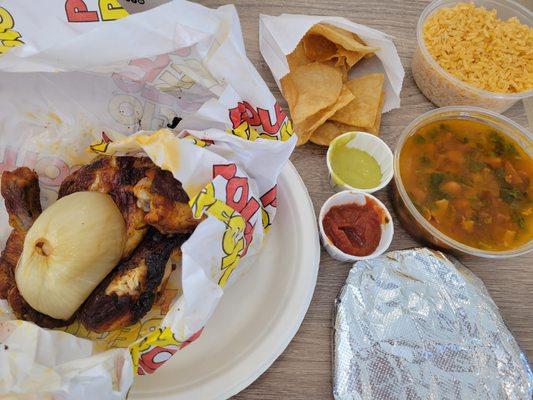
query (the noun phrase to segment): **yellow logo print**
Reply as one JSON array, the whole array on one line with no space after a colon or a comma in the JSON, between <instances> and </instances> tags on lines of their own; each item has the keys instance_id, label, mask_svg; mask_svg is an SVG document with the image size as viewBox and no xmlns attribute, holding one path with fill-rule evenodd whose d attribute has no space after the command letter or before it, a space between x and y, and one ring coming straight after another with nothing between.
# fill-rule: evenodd
<instances>
[{"instance_id":1,"label":"yellow logo print","mask_svg":"<svg viewBox=\"0 0 533 400\"><path fill-rule=\"evenodd\" d=\"M152 373L176 351L182 343L177 340L169 327L164 328L158 328L140 341L133 344L130 348L130 352L132 359L135 372L139 374ZM166 359L163 360L159 359L158 355L163 353ZM142 370L138 370L140 366Z\"/></svg>"},{"instance_id":2,"label":"yellow logo print","mask_svg":"<svg viewBox=\"0 0 533 400\"><path fill-rule=\"evenodd\" d=\"M212 143L208 143L208 142L201 139L195 137L191 135L184 137L184 140L186 140L190 141L194 144L200 147L206 147L210 145Z\"/></svg>"},{"instance_id":3,"label":"yellow logo print","mask_svg":"<svg viewBox=\"0 0 533 400\"><path fill-rule=\"evenodd\" d=\"M279 132L280 138L278 136L265 133L260 133L254 128L246 121L243 121L240 125L233 129L227 129L227 133L229 133L242 138L246 140L253 141L257 140L259 138L270 140L278 140L285 141L291 138L294 133L292 123L288 118L282 125Z\"/></svg>"},{"instance_id":4,"label":"yellow logo print","mask_svg":"<svg viewBox=\"0 0 533 400\"><path fill-rule=\"evenodd\" d=\"M262 223L265 234L266 232L267 234L271 227L271 225L270 217L267 211L262 206L261 210L262 214Z\"/></svg>"},{"instance_id":5,"label":"yellow logo print","mask_svg":"<svg viewBox=\"0 0 533 400\"><path fill-rule=\"evenodd\" d=\"M260 136L257 130L250 126L248 122L244 121L238 126L234 129L232 130L228 129L227 132L247 140L254 141Z\"/></svg>"},{"instance_id":6,"label":"yellow logo print","mask_svg":"<svg viewBox=\"0 0 533 400\"><path fill-rule=\"evenodd\" d=\"M93 152L105 154L109 145L109 142L106 142L103 138L100 142L90 145L90 148Z\"/></svg>"},{"instance_id":7,"label":"yellow logo print","mask_svg":"<svg viewBox=\"0 0 533 400\"><path fill-rule=\"evenodd\" d=\"M285 141L291 138L294 134L292 123L290 119L286 119L286 120L283 124L280 129L281 139L283 141Z\"/></svg>"},{"instance_id":8,"label":"yellow logo print","mask_svg":"<svg viewBox=\"0 0 533 400\"><path fill-rule=\"evenodd\" d=\"M244 233L246 222L242 216L225 203L215 198L215 191L213 183L208 183L200 192L197 196L190 200L190 204L195 218L200 218L204 213L213 216L226 225L226 229L222 241L222 249L226 255L222 258L221 267L222 274L219 279L219 285L223 287L227 282L231 274L237 266L240 260L240 255L245 247Z\"/></svg>"},{"instance_id":9,"label":"yellow logo print","mask_svg":"<svg viewBox=\"0 0 533 400\"><path fill-rule=\"evenodd\" d=\"M102 21L117 20L125 17L129 15L127 11L122 7L118 0L99 0L99 7Z\"/></svg>"},{"instance_id":10,"label":"yellow logo print","mask_svg":"<svg viewBox=\"0 0 533 400\"><path fill-rule=\"evenodd\" d=\"M0 6L0 55L5 53L13 47L22 45L25 43L20 39L21 37L20 33L12 29L14 26L14 20L10 13L4 8Z\"/></svg>"},{"instance_id":11,"label":"yellow logo print","mask_svg":"<svg viewBox=\"0 0 533 400\"><path fill-rule=\"evenodd\" d=\"M237 212L234 211L230 214L226 214L224 215L226 226L226 230L223 237L223 249L226 255L222 260L222 264L221 268L223 272L219 280L219 285L224 287L228 280L231 274L235 269L237 267L240 260L240 255L245 246L244 231L246 223L243 217Z\"/></svg>"}]
</instances>

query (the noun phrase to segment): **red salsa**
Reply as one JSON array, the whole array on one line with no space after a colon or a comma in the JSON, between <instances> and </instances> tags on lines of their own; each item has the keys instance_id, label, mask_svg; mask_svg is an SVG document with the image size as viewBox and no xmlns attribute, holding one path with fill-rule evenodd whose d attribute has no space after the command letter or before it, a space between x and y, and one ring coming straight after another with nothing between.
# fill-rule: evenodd
<instances>
[{"instance_id":1,"label":"red salsa","mask_svg":"<svg viewBox=\"0 0 533 400\"><path fill-rule=\"evenodd\" d=\"M343 252L355 256L367 256L374 252L378 246L380 241L382 232L381 224L388 221L382 210L374 200L367 198L364 205L352 203L334 206L326 213L322 222L325 234L334 245Z\"/></svg>"}]
</instances>

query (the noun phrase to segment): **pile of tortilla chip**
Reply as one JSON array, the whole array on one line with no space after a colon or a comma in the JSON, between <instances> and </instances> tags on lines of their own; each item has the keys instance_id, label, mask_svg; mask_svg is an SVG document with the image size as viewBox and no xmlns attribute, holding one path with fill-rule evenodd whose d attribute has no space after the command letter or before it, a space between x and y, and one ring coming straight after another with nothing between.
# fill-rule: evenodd
<instances>
[{"instance_id":1,"label":"pile of tortilla chip","mask_svg":"<svg viewBox=\"0 0 533 400\"><path fill-rule=\"evenodd\" d=\"M347 131L363 131L375 134L379 133L384 92L383 93L384 74L374 73L348 80L348 71L364 57L372 57L378 49L368 46L354 33L326 24L316 24L307 32L293 52L287 56L290 72L281 79L282 91L287 101L298 138L298 146L310 140L317 144L327 146L334 138Z\"/></svg>"}]
</instances>

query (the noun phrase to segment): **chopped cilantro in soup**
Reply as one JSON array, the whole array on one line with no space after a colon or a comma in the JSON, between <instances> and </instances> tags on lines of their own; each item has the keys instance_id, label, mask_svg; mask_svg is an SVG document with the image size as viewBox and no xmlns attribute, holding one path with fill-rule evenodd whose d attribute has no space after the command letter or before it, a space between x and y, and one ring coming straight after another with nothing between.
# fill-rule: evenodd
<instances>
[{"instance_id":1,"label":"chopped cilantro in soup","mask_svg":"<svg viewBox=\"0 0 533 400\"><path fill-rule=\"evenodd\" d=\"M476 121L456 119L432 123L420 129L407 139L400 156L400 173L405 188L412 202L423 216L434 226L449 237L469 246L486 250L507 250L518 247L533 238L533 160L516 142L494 128Z\"/></svg>"}]
</instances>

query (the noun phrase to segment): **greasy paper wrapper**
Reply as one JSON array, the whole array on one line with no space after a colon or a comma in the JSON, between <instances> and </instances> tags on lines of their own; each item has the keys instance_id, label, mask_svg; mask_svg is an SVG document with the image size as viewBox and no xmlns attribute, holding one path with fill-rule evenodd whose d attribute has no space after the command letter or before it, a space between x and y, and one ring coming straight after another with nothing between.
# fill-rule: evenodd
<instances>
[{"instance_id":1,"label":"greasy paper wrapper","mask_svg":"<svg viewBox=\"0 0 533 400\"><path fill-rule=\"evenodd\" d=\"M25 165L39 173L43 207L55 201L59 185L67 175L99 154L146 154L160 167L171 172L182 183L196 218L206 216L183 247L182 263L171 276L161 301L141 321L126 329L100 334L88 332L77 322L63 330L46 330L28 322L15 320L6 301L0 299L0 394L8 392L65 399L120 399L126 396L135 374L151 374L175 353L198 337L228 287L248 267L252 266L275 215L277 178L294 148L295 140L290 122L245 54L238 16L233 6L224 6L214 10L179 0L130 17L115 0L64 2L25 2L10 0L0 6L0 26L20 36L0 49L0 93L0 135L1 172ZM0 210L1 238L5 241L10 231L3 202ZM47 21L42 26L34 21Z\"/></svg>"},{"instance_id":2,"label":"greasy paper wrapper","mask_svg":"<svg viewBox=\"0 0 533 400\"><path fill-rule=\"evenodd\" d=\"M316 16L293 14L282 14L278 16L265 15L261 14L259 26L259 41L261 53L272 73L278 86L281 90L280 79L290 72L286 56L292 52L309 29L314 25L320 23L329 24L355 33L369 46L379 48L374 57L366 58L356 63L349 73L350 78L366 75L372 73L383 73L385 78L383 88L385 95L382 114L400 106L400 93L405 73L395 46L390 36L384 33L341 17L325 16Z\"/></svg>"},{"instance_id":3,"label":"greasy paper wrapper","mask_svg":"<svg viewBox=\"0 0 533 400\"><path fill-rule=\"evenodd\" d=\"M393 399L511 399L522 400L531 399L533 394L533 376L525 356L503 321L495 304L481 281L472 273L454 259L449 260L441 253L424 248L390 252L375 259L357 262L351 270L337 300L334 324L333 392L336 399L386 400Z\"/></svg>"}]
</instances>

